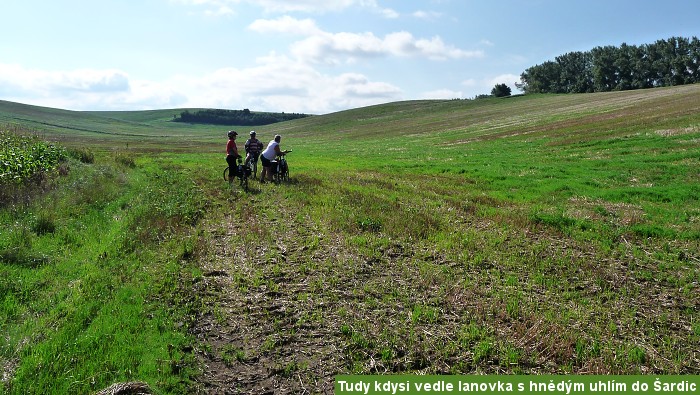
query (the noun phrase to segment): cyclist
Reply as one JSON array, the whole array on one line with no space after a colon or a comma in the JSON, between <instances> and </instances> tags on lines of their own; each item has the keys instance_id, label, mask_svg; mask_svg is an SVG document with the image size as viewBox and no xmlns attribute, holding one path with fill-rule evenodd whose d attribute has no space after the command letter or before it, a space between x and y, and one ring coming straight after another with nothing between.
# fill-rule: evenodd
<instances>
[{"instance_id":1,"label":"cyclist","mask_svg":"<svg viewBox=\"0 0 700 395\"><path fill-rule=\"evenodd\" d=\"M232 183L234 179L237 175L237 166L236 161L239 157L237 146L235 142L237 132L230 130L227 134L229 139L226 148L226 160L228 164L229 170L229 183Z\"/></svg>"},{"instance_id":2,"label":"cyclist","mask_svg":"<svg viewBox=\"0 0 700 395\"><path fill-rule=\"evenodd\" d=\"M253 163L257 163L260 154L263 148L263 143L256 138L256 131L250 131L250 138L246 141L244 146L246 154L246 163L248 163L248 166L252 166Z\"/></svg>"},{"instance_id":3,"label":"cyclist","mask_svg":"<svg viewBox=\"0 0 700 395\"><path fill-rule=\"evenodd\" d=\"M267 175L267 179L271 181L273 176L272 165L271 161L273 161L276 156L280 156L285 155L288 151L281 151L280 148L281 135L276 135L272 141L268 144L266 148L262 153L260 157L263 167L260 181L264 182L266 173Z\"/></svg>"}]
</instances>

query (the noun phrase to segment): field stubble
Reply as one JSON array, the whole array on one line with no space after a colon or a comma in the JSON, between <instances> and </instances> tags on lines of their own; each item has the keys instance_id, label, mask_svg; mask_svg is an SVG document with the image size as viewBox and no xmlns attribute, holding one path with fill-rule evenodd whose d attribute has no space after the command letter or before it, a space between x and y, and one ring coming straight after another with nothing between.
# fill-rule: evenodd
<instances>
[{"instance_id":1,"label":"field stubble","mask_svg":"<svg viewBox=\"0 0 700 395\"><path fill-rule=\"evenodd\" d=\"M203 273L193 292L207 297L193 331L205 346L198 352L205 367L200 383L208 392L289 392L332 393L334 375L349 373L365 374L404 373L435 374L513 373L640 374L664 373L697 374L700 355L693 346L700 337L697 319L698 293L698 269L697 240L666 242L623 235L611 245L578 236L533 218L520 205L485 197L471 185L461 186L453 176L433 177L393 174L391 179L375 171L361 171L330 180L319 174L309 174L288 185L263 185L259 195L233 194L220 203L223 213L207 220L208 235L195 250ZM618 212L622 228L637 215L634 207L617 203L605 209ZM573 203L583 210L594 203L576 198Z\"/></svg>"}]
</instances>

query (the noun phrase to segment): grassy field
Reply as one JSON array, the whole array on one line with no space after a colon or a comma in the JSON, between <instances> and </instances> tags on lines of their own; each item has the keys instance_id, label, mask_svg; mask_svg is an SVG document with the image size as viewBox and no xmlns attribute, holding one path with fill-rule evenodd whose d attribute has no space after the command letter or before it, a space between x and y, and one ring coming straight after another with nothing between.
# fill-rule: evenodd
<instances>
[{"instance_id":1,"label":"grassy field","mask_svg":"<svg viewBox=\"0 0 700 395\"><path fill-rule=\"evenodd\" d=\"M282 185L252 183L248 194L222 181L225 128L169 123L175 111L100 113L65 112L0 102L0 123L21 124L72 149L94 150L94 164L71 159L69 174L52 179L34 198L6 203L1 212L0 327L5 334L0 341L0 390L11 393L88 393L121 381L144 381L157 393L263 392L332 393L334 375L347 373L512 374L700 374L700 267L700 85L649 90L582 95L530 95L503 99L400 102L308 118L255 129L264 141L282 133L282 148L290 149L291 182Z\"/></svg>"}]
</instances>

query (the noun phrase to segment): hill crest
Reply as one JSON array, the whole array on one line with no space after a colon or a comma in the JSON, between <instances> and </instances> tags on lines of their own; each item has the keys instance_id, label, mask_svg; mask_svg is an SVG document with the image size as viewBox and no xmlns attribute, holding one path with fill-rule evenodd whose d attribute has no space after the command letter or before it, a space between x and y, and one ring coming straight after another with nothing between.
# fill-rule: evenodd
<instances>
[{"instance_id":1,"label":"hill crest","mask_svg":"<svg viewBox=\"0 0 700 395\"><path fill-rule=\"evenodd\" d=\"M476 140L547 133L582 139L591 138L595 135L624 135L625 131L642 122L655 125L670 117L689 117L700 109L700 84L666 88L585 94L533 94L505 99L499 98L472 100L417 100L388 103L299 119L253 128L263 135L282 133L290 139L306 139L343 140L397 137L411 138L421 137L421 144L430 143L461 144ZM168 145L183 148L212 146L225 138L225 131L232 128L246 130L251 126L194 125L171 121L179 112L197 109L171 109L136 111L71 111L0 101L0 123L19 123L66 144L85 143L105 146L126 141L142 142L146 147Z\"/></svg>"}]
</instances>

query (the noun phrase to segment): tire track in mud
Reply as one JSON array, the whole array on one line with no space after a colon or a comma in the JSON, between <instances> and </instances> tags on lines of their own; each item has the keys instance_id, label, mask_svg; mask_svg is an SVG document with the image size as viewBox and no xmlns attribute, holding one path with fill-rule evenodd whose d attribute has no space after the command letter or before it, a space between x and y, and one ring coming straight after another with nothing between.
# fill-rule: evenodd
<instances>
[{"instance_id":1,"label":"tire track in mud","mask_svg":"<svg viewBox=\"0 0 700 395\"><path fill-rule=\"evenodd\" d=\"M303 224L294 223L294 214L285 209L273 218L268 214L282 206L255 197L252 202L242 203L241 209L226 215L222 223L208 224L209 236L200 250L207 252L198 258L203 277L195 285L194 293L202 297L203 305L193 331L199 342L205 345L198 355L204 371L198 381L205 393L216 394L243 393L333 393L334 376L343 369L343 351L336 348L338 333L332 316L332 302L316 298L313 290L323 284L322 274L312 272L306 268L333 258L337 252L333 248L322 251L304 246L303 241L312 228ZM270 207L254 207L258 215L251 215L255 204ZM245 226L240 226L241 217L247 217Z\"/></svg>"}]
</instances>

